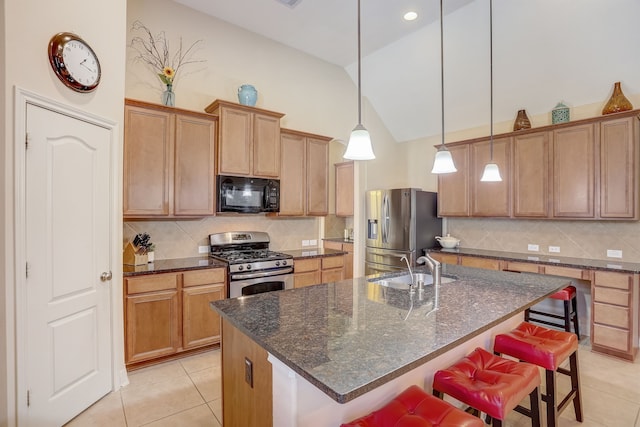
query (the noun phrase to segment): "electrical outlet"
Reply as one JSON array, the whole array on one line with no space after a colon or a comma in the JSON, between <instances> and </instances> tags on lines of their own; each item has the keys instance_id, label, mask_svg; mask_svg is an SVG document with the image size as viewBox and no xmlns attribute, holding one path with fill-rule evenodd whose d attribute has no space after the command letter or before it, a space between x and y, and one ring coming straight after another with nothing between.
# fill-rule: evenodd
<instances>
[{"instance_id":1,"label":"electrical outlet","mask_svg":"<svg viewBox=\"0 0 640 427\"><path fill-rule=\"evenodd\" d=\"M302 246L305 247L310 245L310 244L309 240L302 240Z\"/></svg>"},{"instance_id":2,"label":"electrical outlet","mask_svg":"<svg viewBox=\"0 0 640 427\"><path fill-rule=\"evenodd\" d=\"M616 258L622 258L622 250L612 250L608 249L607 252L607 257Z\"/></svg>"},{"instance_id":3,"label":"electrical outlet","mask_svg":"<svg viewBox=\"0 0 640 427\"><path fill-rule=\"evenodd\" d=\"M549 246L548 249L549 252L552 253L560 253L560 247L558 246Z\"/></svg>"},{"instance_id":4,"label":"electrical outlet","mask_svg":"<svg viewBox=\"0 0 640 427\"><path fill-rule=\"evenodd\" d=\"M309 241L310 246L317 246L317 240L315 239Z\"/></svg>"},{"instance_id":5,"label":"electrical outlet","mask_svg":"<svg viewBox=\"0 0 640 427\"><path fill-rule=\"evenodd\" d=\"M200 246L198 247L198 251L200 254L204 253L208 253L210 248L208 247L210 246Z\"/></svg>"},{"instance_id":6,"label":"electrical outlet","mask_svg":"<svg viewBox=\"0 0 640 427\"><path fill-rule=\"evenodd\" d=\"M539 245L535 244L528 244L528 251L539 251Z\"/></svg>"},{"instance_id":7,"label":"electrical outlet","mask_svg":"<svg viewBox=\"0 0 640 427\"><path fill-rule=\"evenodd\" d=\"M251 388L253 388L253 365L251 360L245 357L245 382L250 385Z\"/></svg>"}]
</instances>

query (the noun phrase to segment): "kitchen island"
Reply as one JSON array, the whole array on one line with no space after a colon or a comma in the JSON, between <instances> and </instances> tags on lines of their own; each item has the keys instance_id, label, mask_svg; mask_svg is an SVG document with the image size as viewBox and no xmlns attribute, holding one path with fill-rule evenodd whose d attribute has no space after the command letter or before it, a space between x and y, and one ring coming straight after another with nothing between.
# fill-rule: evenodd
<instances>
[{"instance_id":1,"label":"kitchen island","mask_svg":"<svg viewBox=\"0 0 640 427\"><path fill-rule=\"evenodd\" d=\"M490 349L493 335L511 329L520 321L524 310L569 284L569 279L533 274L509 273L447 265L443 269L443 277L453 279L442 283L437 302L431 285L411 296L408 290L382 286L373 282L374 276L214 302L211 306L222 315L223 406L225 425L323 426L336 425L362 415L382 405L412 383L430 390L433 373L479 346Z\"/></svg>"}]
</instances>

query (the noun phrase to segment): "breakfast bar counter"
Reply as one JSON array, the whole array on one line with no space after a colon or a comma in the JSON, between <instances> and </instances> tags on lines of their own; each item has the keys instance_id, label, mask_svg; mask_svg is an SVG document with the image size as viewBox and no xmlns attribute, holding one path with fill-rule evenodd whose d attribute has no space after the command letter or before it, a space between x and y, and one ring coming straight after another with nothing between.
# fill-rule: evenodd
<instances>
[{"instance_id":1,"label":"breakfast bar counter","mask_svg":"<svg viewBox=\"0 0 640 427\"><path fill-rule=\"evenodd\" d=\"M223 402L232 399L232 389L242 385L230 383L233 363L241 363L247 385L256 375L252 370L254 361L236 360L238 355L225 354L225 348L236 344L225 344L225 333L235 329L267 354L272 367L273 425L283 426L306 425L331 425L365 413L372 404L388 398L398 387L411 383L429 387L429 377L437 367L431 362L450 363L453 352L460 352L460 357L475 346L490 347L491 339L497 328L508 329L521 320L523 311L569 284L568 279L534 274L500 272L443 264L443 282L436 302L433 286L426 286L425 291L412 294L406 289L383 286L374 282L378 277L372 276L302 288L214 302L211 306L223 317ZM225 403L225 422L233 417ZM248 412L249 408L237 408L236 411Z\"/></svg>"}]
</instances>

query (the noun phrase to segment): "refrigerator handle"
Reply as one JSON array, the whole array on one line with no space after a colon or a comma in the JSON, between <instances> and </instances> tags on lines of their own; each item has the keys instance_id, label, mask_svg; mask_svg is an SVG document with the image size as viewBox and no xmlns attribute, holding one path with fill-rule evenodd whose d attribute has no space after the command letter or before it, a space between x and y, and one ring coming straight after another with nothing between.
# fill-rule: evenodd
<instances>
[{"instance_id":1,"label":"refrigerator handle","mask_svg":"<svg viewBox=\"0 0 640 427\"><path fill-rule=\"evenodd\" d=\"M383 243L388 243L389 223L390 218L389 217L389 203L388 196L386 193L383 198L382 215L382 239Z\"/></svg>"}]
</instances>

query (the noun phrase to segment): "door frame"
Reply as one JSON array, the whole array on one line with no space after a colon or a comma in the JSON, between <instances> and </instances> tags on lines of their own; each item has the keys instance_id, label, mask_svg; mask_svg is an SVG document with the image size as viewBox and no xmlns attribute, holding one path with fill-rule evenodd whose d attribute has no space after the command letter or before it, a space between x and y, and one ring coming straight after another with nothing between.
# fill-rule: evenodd
<instances>
[{"instance_id":1,"label":"door frame","mask_svg":"<svg viewBox=\"0 0 640 427\"><path fill-rule=\"evenodd\" d=\"M111 388L113 392L128 383L127 371L124 363L124 333L122 275L122 199L121 161L122 151L122 137L119 123L54 100L16 86L14 102L14 242L15 255L14 260L15 277L14 290L14 314L15 324L13 328L8 324L8 329L13 329L14 337L7 337L7 354L15 354L15 359L8 361L8 365L14 367L15 377L8 380L8 393L11 394L11 384L15 384L15 407L18 426L23 425L27 416L27 390L25 366L26 342L25 336L26 328L26 226L25 220L26 210L25 176L26 170L26 112L28 104L40 107L81 120L106 129L110 132L111 158L110 170L111 176L109 202L111 212L110 231L111 236L110 267L113 276L110 287L111 321L112 342L111 347L111 361L112 369Z\"/></svg>"}]
</instances>

